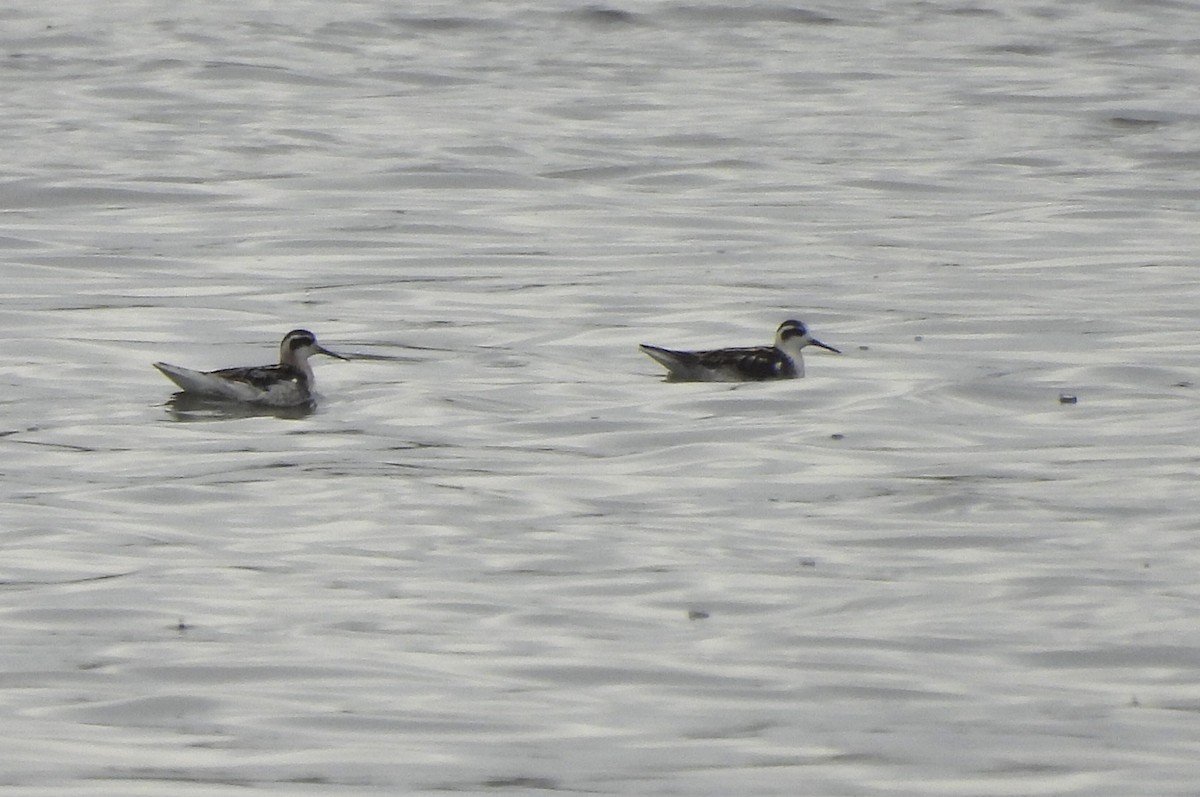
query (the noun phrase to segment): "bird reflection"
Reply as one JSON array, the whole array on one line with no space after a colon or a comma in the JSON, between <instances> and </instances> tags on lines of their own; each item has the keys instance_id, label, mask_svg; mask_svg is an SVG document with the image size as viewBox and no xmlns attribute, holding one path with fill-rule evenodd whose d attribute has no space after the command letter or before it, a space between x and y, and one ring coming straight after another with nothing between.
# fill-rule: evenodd
<instances>
[{"instance_id":1,"label":"bird reflection","mask_svg":"<svg viewBox=\"0 0 1200 797\"><path fill-rule=\"evenodd\" d=\"M224 400L186 392L176 392L164 404L172 420L179 422L194 422L228 420L256 417L274 417L287 420L298 420L312 415L316 410L316 402L310 402L298 405L279 407Z\"/></svg>"}]
</instances>

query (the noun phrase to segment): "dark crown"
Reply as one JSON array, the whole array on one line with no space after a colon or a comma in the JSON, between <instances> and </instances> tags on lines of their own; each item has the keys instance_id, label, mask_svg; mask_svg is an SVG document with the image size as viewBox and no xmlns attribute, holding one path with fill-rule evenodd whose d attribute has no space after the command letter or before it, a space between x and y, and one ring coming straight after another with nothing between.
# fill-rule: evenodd
<instances>
[{"instance_id":1,"label":"dark crown","mask_svg":"<svg viewBox=\"0 0 1200 797\"><path fill-rule=\"evenodd\" d=\"M315 335L307 330L301 329L297 329L288 333L285 338L289 348L294 351L300 348L311 346L315 344L316 340Z\"/></svg>"}]
</instances>

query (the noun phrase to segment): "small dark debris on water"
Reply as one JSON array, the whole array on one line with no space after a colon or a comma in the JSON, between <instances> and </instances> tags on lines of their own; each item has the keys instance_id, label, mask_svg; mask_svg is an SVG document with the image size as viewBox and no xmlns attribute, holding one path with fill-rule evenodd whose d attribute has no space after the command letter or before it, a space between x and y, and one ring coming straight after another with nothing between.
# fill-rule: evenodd
<instances>
[{"instance_id":1,"label":"small dark debris on water","mask_svg":"<svg viewBox=\"0 0 1200 797\"><path fill-rule=\"evenodd\" d=\"M917 342L922 342L923 340L923 335L917 335L915 336L914 337L914 341Z\"/></svg>"},{"instance_id":2,"label":"small dark debris on water","mask_svg":"<svg viewBox=\"0 0 1200 797\"><path fill-rule=\"evenodd\" d=\"M801 559L799 563L801 567L816 567L816 560L809 558L807 559Z\"/></svg>"},{"instance_id":3,"label":"small dark debris on water","mask_svg":"<svg viewBox=\"0 0 1200 797\"><path fill-rule=\"evenodd\" d=\"M483 781L482 786L491 789L534 789L550 791L557 791L561 789L561 785L557 781L547 778L532 776L513 776L511 777L498 777Z\"/></svg>"},{"instance_id":4,"label":"small dark debris on water","mask_svg":"<svg viewBox=\"0 0 1200 797\"><path fill-rule=\"evenodd\" d=\"M1060 393L1058 399L1060 404L1068 404L1072 405L1078 403L1078 398L1076 395L1067 393Z\"/></svg>"},{"instance_id":5,"label":"small dark debris on water","mask_svg":"<svg viewBox=\"0 0 1200 797\"><path fill-rule=\"evenodd\" d=\"M869 351L869 346L867 345L859 345L858 348L861 351Z\"/></svg>"},{"instance_id":6,"label":"small dark debris on water","mask_svg":"<svg viewBox=\"0 0 1200 797\"><path fill-rule=\"evenodd\" d=\"M832 440L840 440L844 439L844 434L840 433L834 433L830 436Z\"/></svg>"},{"instance_id":7,"label":"small dark debris on water","mask_svg":"<svg viewBox=\"0 0 1200 797\"><path fill-rule=\"evenodd\" d=\"M690 609L688 612L688 619L694 621L708 619L710 615L707 611L696 609Z\"/></svg>"},{"instance_id":8,"label":"small dark debris on water","mask_svg":"<svg viewBox=\"0 0 1200 797\"><path fill-rule=\"evenodd\" d=\"M1192 387L1193 383L1190 381L1184 380L1174 384L1175 387L1183 388L1187 388Z\"/></svg>"}]
</instances>

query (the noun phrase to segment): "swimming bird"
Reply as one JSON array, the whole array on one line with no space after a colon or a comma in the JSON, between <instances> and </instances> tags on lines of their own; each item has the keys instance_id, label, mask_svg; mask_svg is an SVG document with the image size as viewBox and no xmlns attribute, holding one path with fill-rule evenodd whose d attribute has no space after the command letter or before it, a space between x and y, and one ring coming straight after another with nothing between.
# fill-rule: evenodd
<instances>
[{"instance_id":1,"label":"swimming bird","mask_svg":"<svg viewBox=\"0 0 1200 797\"><path fill-rule=\"evenodd\" d=\"M674 381L756 381L804 377L804 364L801 352L805 346L812 345L840 354L839 350L814 338L800 320L788 320L779 325L773 346L746 347L698 351L680 351L642 344L639 349L668 369L667 379Z\"/></svg>"},{"instance_id":2,"label":"swimming bird","mask_svg":"<svg viewBox=\"0 0 1200 797\"><path fill-rule=\"evenodd\" d=\"M161 362L154 363L155 367L186 393L227 400L281 407L302 405L313 401L314 376L307 359L312 355L321 354L344 360L350 359L319 346L313 333L302 328L288 332L280 343L280 364L255 367L235 367L206 372L197 371Z\"/></svg>"}]
</instances>

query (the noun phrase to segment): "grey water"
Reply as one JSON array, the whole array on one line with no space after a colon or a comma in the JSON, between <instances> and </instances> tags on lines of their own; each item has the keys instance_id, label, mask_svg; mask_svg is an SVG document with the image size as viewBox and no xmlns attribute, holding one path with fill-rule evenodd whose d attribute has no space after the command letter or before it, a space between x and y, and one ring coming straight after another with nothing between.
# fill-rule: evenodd
<instances>
[{"instance_id":1,"label":"grey water","mask_svg":"<svg viewBox=\"0 0 1200 797\"><path fill-rule=\"evenodd\" d=\"M889 2L384 2L36 3L20 0L0 11L0 336L0 586L0 786L10 795L456 794L769 795L1193 795L1200 777L1197 310L1200 305L1200 6L1187 2L936 0ZM205 368L268 363L290 328L307 327L351 362L314 359L321 401L313 413L198 406L176 398L151 361ZM843 355L811 350L804 380L756 384L668 384L637 343L683 348L765 344L793 316Z\"/></svg>"}]
</instances>

